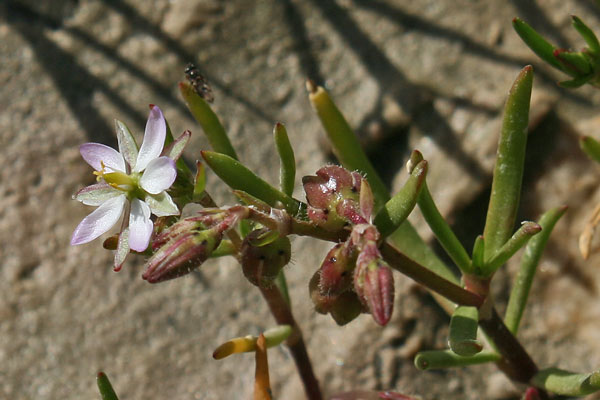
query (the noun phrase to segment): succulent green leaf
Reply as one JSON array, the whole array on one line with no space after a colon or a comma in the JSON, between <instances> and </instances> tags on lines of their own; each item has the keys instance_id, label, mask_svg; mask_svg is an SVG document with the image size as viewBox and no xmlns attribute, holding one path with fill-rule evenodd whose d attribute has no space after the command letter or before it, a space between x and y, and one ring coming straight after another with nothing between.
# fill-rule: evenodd
<instances>
[{"instance_id":1,"label":"succulent green leaf","mask_svg":"<svg viewBox=\"0 0 600 400\"><path fill-rule=\"evenodd\" d=\"M193 192L193 196L194 200L201 198L201 197L205 191L206 185L206 177L205 168L203 164L198 160L196 163L197 168L197 172L196 172Z\"/></svg>"},{"instance_id":2,"label":"succulent green leaf","mask_svg":"<svg viewBox=\"0 0 600 400\"><path fill-rule=\"evenodd\" d=\"M512 333L516 335L526 304L537 266L550 235L556 223L566 211L567 207L563 206L549 210L541 217L538 223L541 228L541 232L535 235L528 243L522 257L519 271L513 285L508 304L505 317L505 324Z\"/></svg>"},{"instance_id":3,"label":"succulent green leaf","mask_svg":"<svg viewBox=\"0 0 600 400\"><path fill-rule=\"evenodd\" d=\"M595 161L600 163L600 143L596 140L589 136L582 136L579 142L581 148L589 158Z\"/></svg>"},{"instance_id":4,"label":"succulent green leaf","mask_svg":"<svg viewBox=\"0 0 600 400\"><path fill-rule=\"evenodd\" d=\"M381 208L375 217L374 222L383 238L394 232L407 218L415 206L425 179L427 171L427 161L423 160L414 168L406 183L400 191Z\"/></svg>"},{"instance_id":5,"label":"succulent green leaf","mask_svg":"<svg viewBox=\"0 0 600 400\"><path fill-rule=\"evenodd\" d=\"M572 88L570 89L578 88L589 82L593 77L593 74L589 74L584 76L575 78L571 80L564 81L558 82L559 86L566 88Z\"/></svg>"},{"instance_id":6,"label":"succulent green leaf","mask_svg":"<svg viewBox=\"0 0 600 400\"><path fill-rule=\"evenodd\" d=\"M582 37L585 41L590 51L595 54L600 54L600 43L597 38L593 31L577 16L573 15L572 18L572 25Z\"/></svg>"},{"instance_id":7,"label":"succulent green leaf","mask_svg":"<svg viewBox=\"0 0 600 400\"><path fill-rule=\"evenodd\" d=\"M561 71L565 71L563 66L561 64L554 56L554 52L557 48L548 42L528 24L518 18L513 18L513 27L520 37L531 50L543 60Z\"/></svg>"},{"instance_id":8,"label":"succulent green leaf","mask_svg":"<svg viewBox=\"0 0 600 400\"><path fill-rule=\"evenodd\" d=\"M528 242L530 238L542 230L542 227L536 223L528 221L523 223L519 229L515 233L497 252L490 260L485 262L483 270L484 275L490 276L499 268L504 264L521 248Z\"/></svg>"},{"instance_id":9,"label":"succulent green leaf","mask_svg":"<svg viewBox=\"0 0 600 400\"><path fill-rule=\"evenodd\" d=\"M584 396L596 392L600 390L600 372L586 373L574 373L556 368L549 368L540 371L532 378L532 383L539 387L543 388L550 392L560 395L567 396Z\"/></svg>"},{"instance_id":10,"label":"succulent green leaf","mask_svg":"<svg viewBox=\"0 0 600 400\"><path fill-rule=\"evenodd\" d=\"M455 310L451 318L449 332L449 345L451 350L459 356L470 357L480 352L483 347L477 340L478 314L478 310L476 307L458 306Z\"/></svg>"},{"instance_id":11,"label":"succulent green leaf","mask_svg":"<svg viewBox=\"0 0 600 400\"><path fill-rule=\"evenodd\" d=\"M577 76L590 74L592 72L592 68L589 57L583 53L579 52L559 51L555 51L555 55L565 66L565 68L573 72L573 74Z\"/></svg>"},{"instance_id":12,"label":"succulent green leaf","mask_svg":"<svg viewBox=\"0 0 600 400\"><path fill-rule=\"evenodd\" d=\"M533 70L532 66L527 66L520 72L509 93L505 108L502 128L498 148L491 193L484 233L484 258L489 259L503 246L512 235L519 203L523 172L526 146L530 99L533 81Z\"/></svg>"},{"instance_id":13,"label":"succulent green leaf","mask_svg":"<svg viewBox=\"0 0 600 400\"><path fill-rule=\"evenodd\" d=\"M472 267L471 260L467 252L454 233L449 225L439 211L436 205L425 181L418 198L417 203L427 223L446 252L463 273L468 273L472 272ZM419 151L414 150L407 165L410 174L414 168L423 158Z\"/></svg>"},{"instance_id":14,"label":"succulent green leaf","mask_svg":"<svg viewBox=\"0 0 600 400\"><path fill-rule=\"evenodd\" d=\"M280 185L281 191L290 196L292 195L294 187L295 176L296 172L294 151L289 140L285 126L281 123L277 123L274 128L273 133L276 146L280 159Z\"/></svg>"},{"instance_id":15,"label":"succulent green leaf","mask_svg":"<svg viewBox=\"0 0 600 400\"><path fill-rule=\"evenodd\" d=\"M194 89L188 82L181 82L179 85L180 91L191 113L201 126L205 133L208 140L214 151L225 154L234 159L238 158L236 153L224 129L217 116L213 111L210 106Z\"/></svg>"},{"instance_id":16,"label":"succulent green leaf","mask_svg":"<svg viewBox=\"0 0 600 400\"><path fill-rule=\"evenodd\" d=\"M487 351L476 354L470 357L459 356L450 350L433 350L427 351L419 352L415 358L414 362L416 367L420 370L429 370L468 366L473 365L499 361L501 357L499 354Z\"/></svg>"},{"instance_id":17,"label":"succulent green leaf","mask_svg":"<svg viewBox=\"0 0 600 400\"><path fill-rule=\"evenodd\" d=\"M216 174L229 186L233 189L244 191L275 208L280 202L291 215L295 215L301 212L307 206L275 188L252 172L238 161L227 155L215 152L207 151L203 151L202 155L205 161Z\"/></svg>"},{"instance_id":18,"label":"succulent green leaf","mask_svg":"<svg viewBox=\"0 0 600 400\"><path fill-rule=\"evenodd\" d=\"M100 371L97 375L97 384L102 400L119 400L106 374Z\"/></svg>"}]
</instances>

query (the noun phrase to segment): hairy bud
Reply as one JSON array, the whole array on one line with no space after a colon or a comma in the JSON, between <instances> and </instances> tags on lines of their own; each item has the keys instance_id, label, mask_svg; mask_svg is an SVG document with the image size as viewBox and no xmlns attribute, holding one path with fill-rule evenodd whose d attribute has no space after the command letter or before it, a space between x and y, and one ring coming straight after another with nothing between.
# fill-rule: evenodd
<instances>
[{"instance_id":1,"label":"hairy bud","mask_svg":"<svg viewBox=\"0 0 600 400\"><path fill-rule=\"evenodd\" d=\"M377 323L383 326L388 323L392 315L394 299L394 282L392 272L388 265L380 258L371 258L368 256L361 259L361 255L358 256L354 277L354 287L359 298L368 309ZM370 258L370 262L363 261Z\"/></svg>"}]
</instances>

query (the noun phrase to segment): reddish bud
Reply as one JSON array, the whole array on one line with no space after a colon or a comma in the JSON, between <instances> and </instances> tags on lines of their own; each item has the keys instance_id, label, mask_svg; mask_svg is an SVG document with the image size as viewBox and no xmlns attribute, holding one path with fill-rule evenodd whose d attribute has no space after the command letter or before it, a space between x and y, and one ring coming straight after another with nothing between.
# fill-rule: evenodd
<instances>
[{"instance_id":1,"label":"reddish bud","mask_svg":"<svg viewBox=\"0 0 600 400\"><path fill-rule=\"evenodd\" d=\"M288 237L279 237L270 241L266 244L260 246L261 238L268 234L268 229L257 229L246 236L242 244L241 253L241 261L243 273L250 282L259 287L269 287L277 276L280 270L289 263L291 256L291 245Z\"/></svg>"},{"instance_id":2,"label":"reddish bud","mask_svg":"<svg viewBox=\"0 0 600 400\"><path fill-rule=\"evenodd\" d=\"M391 270L383 260L378 258L366 264L360 263L358 259L354 277L354 286L358 296L368 308L376 323L383 326L388 323L392 315L394 299L394 282Z\"/></svg>"},{"instance_id":3,"label":"reddish bud","mask_svg":"<svg viewBox=\"0 0 600 400\"><path fill-rule=\"evenodd\" d=\"M310 296L315 306L315 310L322 314L330 313L337 324L341 326L350 322L354 319L362 312L366 311L361 302L353 291L349 290L338 294L323 294L320 289L320 271L317 271L313 276L310 282L309 287Z\"/></svg>"},{"instance_id":4,"label":"reddish bud","mask_svg":"<svg viewBox=\"0 0 600 400\"><path fill-rule=\"evenodd\" d=\"M329 251L324 260L319 271L320 273L319 288L322 294L339 294L344 291L348 290L351 286L352 280L352 271L355 266L355 250L346 242L336 245Z\"/></svg>"}]
</instances>

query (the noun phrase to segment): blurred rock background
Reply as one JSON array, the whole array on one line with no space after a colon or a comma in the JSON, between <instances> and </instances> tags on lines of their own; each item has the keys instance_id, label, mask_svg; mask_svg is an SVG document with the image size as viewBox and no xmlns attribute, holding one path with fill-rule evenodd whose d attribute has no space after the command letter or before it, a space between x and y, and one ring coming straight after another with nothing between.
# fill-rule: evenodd
<instances>
[{"instance_id":1,"label":"blurred rock background","mask_svg":"<svg viewBox=\"0 0 600 400\"><path fill-rule=\"evenodd\" d=\"M277 183L278 165L270 135L274 122L285 122L298 159L298 177L311 174L331 158L321 127L308 102L303 82L308 77L327 87L361 138L379 171L394 190L405 181L404 163L411 149L419 148L430 162L429 182L432 193L468 248L483 228L502 106L512 81L523 66L532 62L536 72L521 219L536 219L545 209L565 203L571 207L551 237L519 336L541 366L556 365L581 372L600 366L597 254L584 263L577 251L577 238L594 205L600 201L599 168L583 156L576 142L580 133L600 137L600 94L589 87L567 92L553 83L564 77L539 62L512 30L511 19L518 15L562 47L582 47L582 41L570 27L570 14L578 15L600 32L600 5L588 0L549 1L405 0L149 0L145 1L93 0L7 0L0 3L0 379L1 399L99 399L94 381L97 370L106 371L122 399L246 399L251 395L254 370L252 354L216 361L210 356L217 345L232 337L258 333L274 324L261 298L231 260L212 261L185 278L153 286L140 279L143 257L132 257L121 273L111 271L111 254L101 248L101 240L78 247L69 247L71 231L90 209L70 199L74 192L95 180L89 167L79 158L78 145L89 140L115 146L113 118L124 120L141 139L149 103L160 104L175 134L190 128L194 136L185 156L192 162L208 144L177 93L185 64L194 60L212 84L216 99L214 105L243 161L267 180ZM518 399L518 392L493 366L422 373L413 368L412 359L417 350L445 347L448 318L429 296L409 280L398 276L395 315L387 329L379 329L367 315L340 329L329 317L314 314L307 292L308 281L328 247L305 239L294 239L295 259L287 272L296 313L324 391L329 394L345 389L391 389L429 399ZM303 392L285 348L269 351L273 390L277 399L303 399ZM495 291L502 309L517 265L510 265L499 274ZM210 189L223 205L233 199L212 177ZM432 239L417 212L411 217L426 238Z\"/></svg>"}]
</instances>

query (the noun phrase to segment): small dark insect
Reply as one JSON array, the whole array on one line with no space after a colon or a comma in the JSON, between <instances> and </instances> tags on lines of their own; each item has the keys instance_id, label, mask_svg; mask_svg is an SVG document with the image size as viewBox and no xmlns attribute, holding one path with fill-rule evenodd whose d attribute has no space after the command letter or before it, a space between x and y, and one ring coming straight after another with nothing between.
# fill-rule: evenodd
<instances>
[{"instance_id":1,"label":"small dark insect","mask_svg":"<svg viewBox=\"0 0 600 400\"><path fill-rule=\"evenodd\" d=\"M214 96L211 88L204 76L200 73L197 67L192 63L188 63L184 71L187 79L193 87L197 94L211 104L214 100Z\"/></svg>"}]
</instances>

